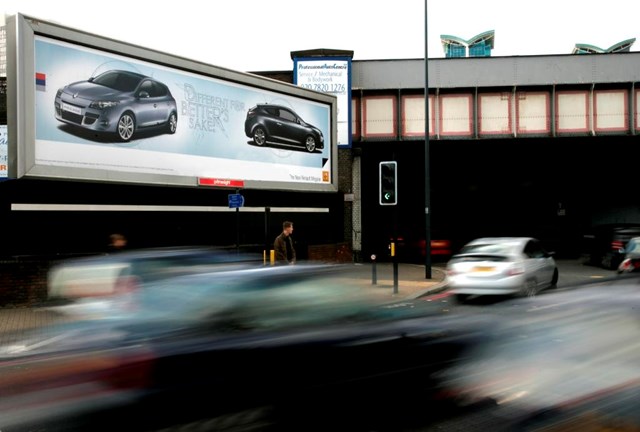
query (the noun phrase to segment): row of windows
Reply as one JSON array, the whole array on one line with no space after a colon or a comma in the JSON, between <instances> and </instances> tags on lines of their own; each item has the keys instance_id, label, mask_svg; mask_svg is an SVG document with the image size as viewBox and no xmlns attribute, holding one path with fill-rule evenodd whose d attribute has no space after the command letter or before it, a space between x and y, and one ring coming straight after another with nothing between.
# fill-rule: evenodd
<instances>
[{"instance_id":1,"label":"row of windows","mask_svg":"<svg viewBox=\"0 0 640 432\"><path fill-rule=\"evenodd\" d=\"M435 94L429 94L429 136L435 139L497 137L619 134L635 134L640 132L640 90L630 89L532 91ZM425 124L425 101L423 95L374 94L352 97L352 136L354 140L424 138Z\"/></svg>"}]
</instances>

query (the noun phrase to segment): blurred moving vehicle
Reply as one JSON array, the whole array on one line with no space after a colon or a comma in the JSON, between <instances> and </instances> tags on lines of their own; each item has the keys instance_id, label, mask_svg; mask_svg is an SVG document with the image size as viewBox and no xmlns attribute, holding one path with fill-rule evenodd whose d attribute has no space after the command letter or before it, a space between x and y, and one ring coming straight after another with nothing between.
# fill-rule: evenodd
<instances>
[{"instance_id":1,"label":"blurred moving vehicle","mask_svg":"<svg viewBox=\"0 0 640 432\"><path fill-rule=\"evenodd\" d=\"M620 253L624 255L622 261L619 265L617 269L618 274L627 273L640 272L640 237L635 237L630 239L627 243L625 247Z\"/></svg>"},{"instance_id":2,"label":"blurred moving vehicle","mask_svg":"<svg viewBox=\"0 0 640 432\"><path fill-rule=\"evenodd\" d=\"M231 263L242 264L253 263L257 265L263 265L262 257L256 254L238 253L228 250L203 247L176 247L172 248L156 248L121 251L111 254L85 257L66 260L52 267L48 274L47 286L49 303L55 305L55 311L84 318L103 316L115 317L121 312L127 313L131 309L137 307L134 302L141 300L132 294L151 283L184 274L212 271L215 267L224 264L226 271Z\"/></svg>"},{"instance_id":3,"label":"blurred moving vehicle","mask_svg":"<svg viewBox=\"0 0 640 432\"><path fill-rule=\"evenodd\" d=\"M640 431L640 367L640 327L637 322L640 305L640 292L637 274L622 279L612 275L610 279L556 291L548 295L509 300L486 307L463 306L465 314L458 313L459 318L480 315L486 318L487 339L467 352L468 356L453 367L444 371L443 386L459 397L461 409L427 430L554 432L582 431Z\"/></svg>"},{"instance_id":4,"label":"blurred moving vehicle","mask_svg":"<svg viewBox=\"0 0 640 432\"><path fill-rule=\"evenodd\" d=\"M552 252L547 252L537 239L526 237L490 237L476 239L468 243L456 254L452 256L446 267L447 285L460 301L472 295L512 295L533 296L543 289L556 286L559 276L557 267Z\"/></svg>"},{"instance_id":5,"label":"blurred moving vehicle","mask_svg":"<svg viewBox=\"0 0 640 432\"><path fill-rule=\"evenodd\" d=\"M591 231L583 236L583 242L581 254L583 263L590 265L600 266L606 269L614 270L618 267L623 259L624 255L620 253L620 250L625 248L627 242L633 237L640 236L640 224L623 223L625 224L604 224L593 227Z\"/></svg>"},{"instance_id":6,"label":"blurred moving vehicle","mask_svg":"<svg viewBox=\"0 0 640 432\"><path fill-rule=\"evenodd\" d=\"M311 153L324 148L324 136L320 129L306 122L288 107L271 104L258 104L248 110L245 122L245 135L251 138L256 146L263 146L270 143L298 148L302 148Z\"/></svg>"},{"instance_id":7,"label":"blurred moving vehicle","mask_svg":"<svg viewBox=\"0 0 640 432\"><path fill-rule=\"evenodd\" d=\"M101 430L166 430L317 430L375 430L382 425L397 425L413 413L425 415L424 403L436 410L439 403L436 372L452 365L477 338L482 338L480 323L455 320L441 310L428 314L406 302L390 303L369 294L370 287L349 276L352 265L300 264L293 266L220 266L211 272L200 272L159 279L132 293L139 308L118 318L78 321L3 338L0 347L0 430L12 432L32 430L62 431ZM420 389L419 397L406 389Z\"/></svg>"}]
</instances>

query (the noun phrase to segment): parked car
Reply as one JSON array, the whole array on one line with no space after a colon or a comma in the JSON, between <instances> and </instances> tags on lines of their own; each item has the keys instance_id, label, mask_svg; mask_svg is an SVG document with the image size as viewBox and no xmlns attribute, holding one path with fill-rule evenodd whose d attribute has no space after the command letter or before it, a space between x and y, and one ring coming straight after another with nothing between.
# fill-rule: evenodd
<instances>
[{"instance_id":1,"label":"parked car","mask_svg":"<svg viewBox=\"0 0 640 432\"><path fill-rule=\"evenodd\" d=\"M61 122L84 129L103 133L113 133L122 141L130 141L135 133L144 129L163 128L166 133L172 134L176 132L178 118L176 101L166 85L152 78L138 73L120 70L110 70L88 80L71 83L59 89L55 98L55 117Z\"/></svg>"},{"instance_id":2,"label":"parked car","mask_svg":"<svg viewBox=\"0 0 640 432\"><path fill-rule=\"evenodd\" d=\"M76 321L20 334L0 340L0 429L10 431L44 430L51 431L105 431L120 427L125 417L128 430L236 430L335 430L379 430L383 423L395 427L410 414L431 415L422 409L427 402L434 411L440 402L437 372L454 364L468 346L485 337L480 322L461 319L435 308L428 314L405 303L393 304L370 297L360 283L348 276L352 266L304 263L294 266L222 267L211 273L192 273L155 281L134 293L140 306L134 313L114 319ZM407 389L420 389L420 399Z\"/></svg>"},{"instance_id":3,"label":"parked car","mask_svg":"<svg viewBox=\"0 0 640 432\"><path fill-rule=\"evenodd\" d=\"M554 287L557 283L559 275L557 266L552 253L545 250L537 239L526 237L498 237L494 238L479 238L468 243L456 254L451 257L446 267L448 288L461 300L473 295L514 295L533 296L545 288Z\"/></svg>"},{"instance_id":4,"label":"parked car","mask_svg":"<svg viewBox=\"0 0 640 432\"><path fill-rule=\"evenodd\" d=\"M621 252L624 256L622 262L618 265L617 271L619 274L623 273L627 273L640 272L640 237L632 237L627 243L625 247Z\"/></svg>"},{"instance_id":5,"label":"parked car","mask_svg":"<svg viewBox=\"0 0 640 432\"><path fill-rule=\"evenodd\" d=\"M320 129L306 122L291 109L284 106L269 104L258 104L248 110L245 122L245 136L252 138L254 144L258 146L273 144L298 148L302 148L311 153L324 148L324 136Z\"/></svg>"},{"instance_id":6,"label":"parked car","mask_svg":"<svg viewBox=\"0 0 640 432\"><path fill-rule=\"evenodd\" d=\"M413 239L409 236L399 235L396 240L395 251L399 261L410 263L424 263L426 256L426 240L423 238L417 239ZM444 262L451 257L454 248L452 239L443 233L438 231L431 231L430 245L431 259L434 261ZM389 243L393 242L393 238L389 238Z\"/></svg>"},{"instance_id":7,"label":"parked car","mask_svg":"<svg viewBox=\"0 0 640 432\"><path fill-rule=\"evenodd\" d=\"M584 264L599 266L609 270L617 269L625 255L619 252L625 248L627 242L633 237L640 236L640 224L623 223L625 224L608 224L598 225L592 228L588 233L583 236L583 240L581 256Z\"/></svg>"}]
</instances>

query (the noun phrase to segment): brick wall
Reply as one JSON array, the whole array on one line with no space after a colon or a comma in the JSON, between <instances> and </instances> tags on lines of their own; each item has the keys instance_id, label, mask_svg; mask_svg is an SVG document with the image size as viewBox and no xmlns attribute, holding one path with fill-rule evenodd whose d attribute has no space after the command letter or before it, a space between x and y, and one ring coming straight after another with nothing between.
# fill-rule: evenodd
<instances>
[{"instance_id":1,"label":"brick wall","mask_svg":"<svg viewBox=\"0 0 640 432\"><path fill-rule=\"evenodd\" d=\"M335 244L312 245L308 247L308 258L309 260L333 263L349 263L353 261L351 248L349 243L339 243Z\"/></svg>"},{"instance_id":2,"label":"brick wall","mask_svg":"<svg viewBox=\"0 0 640 432\"><path fill-rule=\"evenodd\" d=\"M27 258L20 258L4 259L0 261L0 307L23 307L32 306L41 303L47 299L47 290L46 283L47 273L52 262L50 259L29 257Z\"/></svg>"}]
</instances>

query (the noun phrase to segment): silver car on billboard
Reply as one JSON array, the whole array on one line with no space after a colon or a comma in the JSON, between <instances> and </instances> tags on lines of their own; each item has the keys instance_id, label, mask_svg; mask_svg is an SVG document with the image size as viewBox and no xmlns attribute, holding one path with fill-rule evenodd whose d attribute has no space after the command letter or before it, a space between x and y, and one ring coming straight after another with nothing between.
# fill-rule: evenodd
<instances>
[{"instance_id":1,"label":"silver car on billboard","mask_svg":"<svg viewBox=\"0 0 640 432\"><path fill-rule=\"evenodd\" d=\"M66 85L57 91L55 99L55 117L61 122L87 130L103 133L115 134L118 139L125 142L131 140L136 132L147 129L159 129L170 134L176 133L178 116L176 101L166 85L150 77L138 73L121 70L109 70L95 77Z\"/></svg>"}]
</instances>

